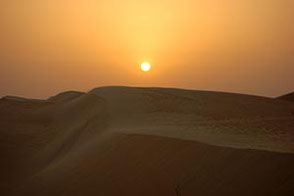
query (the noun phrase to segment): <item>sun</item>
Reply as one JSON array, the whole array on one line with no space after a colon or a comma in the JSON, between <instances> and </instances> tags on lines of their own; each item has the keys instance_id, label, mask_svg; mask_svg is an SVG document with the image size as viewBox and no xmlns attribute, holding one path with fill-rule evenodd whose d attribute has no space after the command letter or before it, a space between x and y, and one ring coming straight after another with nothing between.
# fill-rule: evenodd
<instances>
[{"instance_id":1,"label":"sun","mask_svg":"<svg viewBox=\"0 0 294 196\"><path fill-rule=\"evenodd\" d=\"M146 62L143 62L141 65L141 70L145 72L146 72L150 71L151 67L150 63Z\"/></svg>"}]
</instances>

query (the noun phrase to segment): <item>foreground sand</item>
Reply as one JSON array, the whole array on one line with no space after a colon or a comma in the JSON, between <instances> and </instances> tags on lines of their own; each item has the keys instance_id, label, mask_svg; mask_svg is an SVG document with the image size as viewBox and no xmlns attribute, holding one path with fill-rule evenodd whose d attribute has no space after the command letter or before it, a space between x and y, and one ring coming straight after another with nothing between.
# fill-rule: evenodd
<instances>
[{"instance_id":1,"label":"foreground sand","mask_svg":"<svg viewBox=\"0 0 294 196\"><path fill-rule=\"evenodd\" d=\"M294 195L294 101L217 92L194 91L175 89L153 88L101 87L87 93L73 92L66 92L45 100L33 100L14 97L4 97L0 101L0 195L67 196L99 195L104 196L132 195L136 196L207 195Z\"/></svg>"}]
</instances>

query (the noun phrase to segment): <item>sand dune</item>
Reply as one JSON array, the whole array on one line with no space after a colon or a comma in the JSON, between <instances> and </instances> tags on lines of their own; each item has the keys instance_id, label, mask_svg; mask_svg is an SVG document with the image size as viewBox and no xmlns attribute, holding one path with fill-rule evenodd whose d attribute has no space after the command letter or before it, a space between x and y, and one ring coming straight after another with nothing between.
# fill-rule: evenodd
<instances>
[{"instance_id":1,"label":"sand dune","mask_svg":"<svg viewBox=\"0 0 294 196\"><path fill-rule=\"evenodd\" d=\"M294 102L294 92L278 97L278 99L287 101L291 101Z\"/></svg>"},{"instance_id":2,"label":"sand dune","mask_svg":"<svg viewBox=\"0 0 294 196\"><path fill-rule=\"evenodd\" d=\"M49 98L48 101L57 102L62 102L69 101L73 99L77 98L86 93L75 91L66 91L68 92L64 92Z\"/></svg>"},{"instance_id":3,"label":"sand dune","mask_svg":"<svg viewBox=\"0 0 294 196\"><path fill-rule=\"evenodd\" d=\"M46 100L33 100L9 98L1 98L0 106L0 195L42 195L46 196L65 195L77 196L88 195L114 196L123 195L146 196L183 195L294 195L294 103L278 99L228 93L159 88L101 87L86 93L70 91L52 97Z\"/></svg>"}]
</instances>

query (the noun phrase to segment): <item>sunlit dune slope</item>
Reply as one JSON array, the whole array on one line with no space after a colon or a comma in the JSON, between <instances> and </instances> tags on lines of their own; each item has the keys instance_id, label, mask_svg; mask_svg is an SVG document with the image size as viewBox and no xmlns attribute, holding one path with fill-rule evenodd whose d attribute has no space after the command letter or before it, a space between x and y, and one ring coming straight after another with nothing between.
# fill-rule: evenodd
<instances>
[{"instance_id":1,"label":"sunlit dune slope","mask_svg":"<svg viewBox=\"0 0 294 196\"><path fill-rule=\"evenodd\" d=\"M293 140L294 120L294 103L277 99L228 93L159 88L101 87L86 93L69 91L45 100L32 100L8 97L0 99L0 195L69 195L73 196L92 195L110 196L115 195L157 196L172 195L294 195L294 144Z\"/></svg>"}]
</instances>

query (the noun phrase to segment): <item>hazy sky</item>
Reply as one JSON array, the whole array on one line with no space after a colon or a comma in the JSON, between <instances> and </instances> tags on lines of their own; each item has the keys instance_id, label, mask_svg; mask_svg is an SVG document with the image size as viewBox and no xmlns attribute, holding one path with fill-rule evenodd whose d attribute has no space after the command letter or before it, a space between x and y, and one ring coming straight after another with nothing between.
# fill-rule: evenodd
<instances>
[{"instance_id":1,"label":"hazy sky","mask_svg":"<svg viewBox=\"0 0 294 196\"><path fill-rule=\"evenodd\" d=\"M288 0L137 0L36 0L0 0L0 97L7 94L31 97L46 97L58 92L72 89L85 91L97 86L108 85L156 86L162 86L236 92L270 96L276 96L294 90L294 0ZM152 64L152 70L146 74L140 71L139 66L144 60Z\"/></svg>"}]
</instances>

